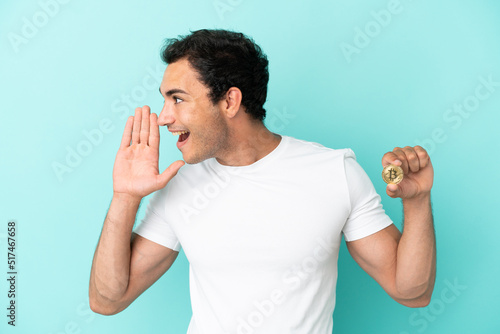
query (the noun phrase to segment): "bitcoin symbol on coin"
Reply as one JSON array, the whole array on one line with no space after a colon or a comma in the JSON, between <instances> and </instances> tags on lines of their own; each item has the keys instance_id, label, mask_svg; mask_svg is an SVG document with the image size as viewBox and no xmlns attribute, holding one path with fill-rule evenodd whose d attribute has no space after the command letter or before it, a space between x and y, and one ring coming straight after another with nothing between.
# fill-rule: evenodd
<instances>
[{"instance_id":1,"label":"bitcoin symbol on coin","mask_svg":"<svg viewBox=\"0 0 500 334\"><path fill-rule=\"evenodd\" d=\"M392 182L393 181L397 178L397 171L395 169L391 168L389 171L389 178Z\"/></svg>"},{"instance_id":2,"label":"bitcoin symbol on coin","mask_svg":"<svg viewBox=\"0 0 500 334\"><path fill-rule=\"evenodd\" d=\"M403 172L402 168L391 164L385 167L382 172L382 177L385 182L389 184L389 183L396 184L400 183L403 179Z\"/></svg>"}]
</instances>

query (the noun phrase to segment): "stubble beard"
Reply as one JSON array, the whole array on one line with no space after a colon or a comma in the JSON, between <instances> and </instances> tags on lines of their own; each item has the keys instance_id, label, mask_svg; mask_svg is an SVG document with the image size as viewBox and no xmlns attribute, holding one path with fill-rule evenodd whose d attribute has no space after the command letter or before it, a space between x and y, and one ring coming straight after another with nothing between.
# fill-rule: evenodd
<instances>
[{"instance_id":1,"label":"stubble beard","mask_svg":"<svg viewBox=\"0 0 500 334\"><path fill-rule=\"evenodd\" d=\"M191 140L190 147L191 153L189 157L185 157L185 162L189 164L196 164L210 158L217 157L218 153L226 151L229 147L229 128L220 114L215 110L211 122L206 124L200 129L190 134Z\"/></svg>"}]
</instances>

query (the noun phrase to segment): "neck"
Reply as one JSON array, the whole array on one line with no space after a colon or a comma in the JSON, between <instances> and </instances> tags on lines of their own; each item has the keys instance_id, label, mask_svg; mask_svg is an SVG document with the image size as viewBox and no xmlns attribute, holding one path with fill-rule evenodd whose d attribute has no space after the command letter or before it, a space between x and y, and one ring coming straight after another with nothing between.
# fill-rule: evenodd
<instances>
[{"instance_id":1,"label":"neck","mask_svg":"<svg viewBox=\"0 0 500 334\"><path fill-rule=\"evenodd\" d=\"M229 136L226 149L219 155L216 158L220 164L230 166L246 166L252 164L266 156L278 146L281 140L281 136L273 133L266 128L262 121L254 121L246 122L229 128Z\"/></svg>"}]
</instances>

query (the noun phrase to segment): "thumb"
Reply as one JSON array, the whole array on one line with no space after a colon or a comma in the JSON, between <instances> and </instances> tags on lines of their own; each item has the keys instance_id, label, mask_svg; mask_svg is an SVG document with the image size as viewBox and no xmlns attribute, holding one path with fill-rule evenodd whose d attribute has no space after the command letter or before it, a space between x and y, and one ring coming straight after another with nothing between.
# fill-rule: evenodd
<instances>
[{"instance_id":1,"label":"thumb","mask_svg":"<svg viewBox=\"0 0 500 334\"><path fill-rule=\"evenodd\" d=\"M402 197L401 196L401 192L402 193L401 187L397 184L388 184L386 188L386 194L392 198Z\"/></svg>"},{"instance_id":2,"label":"thumb","mask_svg":"<svg viewBox=\"0 0 500 334\"><path fill-rule=\"evenodd\" d=\"M159 176L159 180L162 188L165 187L168 182L176 175L179 170L185 163L185 162L181 160L178 160L174 162L162 172Z\"/></svg>"}]
</instances>

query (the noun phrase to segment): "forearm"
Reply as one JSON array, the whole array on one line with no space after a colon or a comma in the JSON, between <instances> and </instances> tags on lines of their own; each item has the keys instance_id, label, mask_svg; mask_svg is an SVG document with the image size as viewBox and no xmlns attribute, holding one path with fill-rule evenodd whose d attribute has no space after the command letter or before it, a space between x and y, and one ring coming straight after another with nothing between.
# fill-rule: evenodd
<instances>
[{"instance_id":1,"label":"forearm","mask_svg":"<svg viewBox=\"0 0 500 334\"><path fill-rule=\"evenodd\" d=\"M91 272L90 284L89 289L90 299L97 303L102 304L106 302L111 303L120 299L125 293L127 289L129 280L131 251L131 235L137 212L141 200L123 195L115 194L113 198L105 220L99 241L94 256Z\"/></svg>"},{"instance_id":2,"label":"forearm","mask_svg":"<svg viewBox=\"0 0 500 334\"><path fill-rule=\"evenodd\" d=\"M436 269L436 246L430 195L431 194L427 194L418 198L403 200L404 216L404 224L403 233L399 241L397 253L396 287L398 292L407 299L430 299L434 285Z\"/></svg>"}]
</instances>

